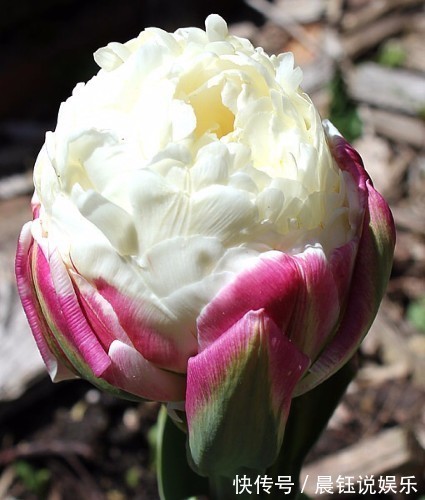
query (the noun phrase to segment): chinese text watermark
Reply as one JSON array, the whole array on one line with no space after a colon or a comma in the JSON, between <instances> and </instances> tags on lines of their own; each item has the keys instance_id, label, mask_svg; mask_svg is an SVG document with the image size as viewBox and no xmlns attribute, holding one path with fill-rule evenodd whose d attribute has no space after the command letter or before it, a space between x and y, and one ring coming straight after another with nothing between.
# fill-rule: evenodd
<instances>
[{"instance_id":1,"label":"chinese text watermark","mask_svg":"<svg viewBox=\"0 0 425 500\"><path fill-rule=\"evenodd\" d=\"M306 475L302 480L299 486L301 493L304 493L307 487L317 495L346 494L354 494L367 495L397 493L407 495L417 493L417 482L415 476L402 476L397 479L395 475L382 476L368 475L355 477L353 476L343 476L339 475L334 479L330 476L325 475L314 478ZM249 494L253 495L266 494L271 494L272 489L279 489L282 495L288 495L292 493L295 486L291 476L279 476L275 479L267 475L259 475L255 477L251 477L246 475L237 475L233 481L236 495Z\"/></svg>"}]
</instances>

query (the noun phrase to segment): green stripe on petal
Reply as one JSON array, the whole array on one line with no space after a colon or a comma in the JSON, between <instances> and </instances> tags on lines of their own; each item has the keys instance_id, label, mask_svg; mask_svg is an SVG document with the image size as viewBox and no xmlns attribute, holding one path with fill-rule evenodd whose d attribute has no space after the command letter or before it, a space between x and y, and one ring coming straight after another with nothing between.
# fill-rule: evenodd
<instances>
[{"instance_id":1,"label":"green stripe on petal","mask_svg":"<svg viewBox=\"0 0 425 500\"><path fill-rule=\"evenodd\" d=\"M308 367L309 361L277 327L263 310L249 312L218 339L198 355L189 360L186 399L186 409L188 425L190 454L195 470L202 475L223 476L233 477L238 471L251 469L263 470L272 464L279 451L295 385Z\"/></svg>"}]
</instances>

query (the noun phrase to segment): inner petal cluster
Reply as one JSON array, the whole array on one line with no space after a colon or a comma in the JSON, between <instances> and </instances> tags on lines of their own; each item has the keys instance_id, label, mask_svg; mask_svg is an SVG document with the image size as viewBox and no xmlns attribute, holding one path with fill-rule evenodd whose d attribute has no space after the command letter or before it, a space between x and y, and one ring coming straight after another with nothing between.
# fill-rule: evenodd
<instances>
[{"instance_id":1,"label":"inner petal cluster","mask_svg":"<svg viewBox=\"0 0 425 500\"><path fill-rule=\"evenodd\" d=\"M191 28L169 34L157 29L147 30L126 44L111 44L97 52L95 57L102 69L88 84L77 86L72 97L62 105L56 130L50 134L36 165L36 187L42 207L40 214L43 229L56 244L66 264L93 281L102 273L112 285L155 304L170 321L184 310L190 323L220 288L260 255L275 251L297 254L312 246L322 248L325 255L351 239L354 231L350 223L350 184L333 162L316 109L300 87L301 73L290 54L270 57L245 40L229 35L224 21L216 15L207 20L207 31Z\"/></svg>"}]
</instances>

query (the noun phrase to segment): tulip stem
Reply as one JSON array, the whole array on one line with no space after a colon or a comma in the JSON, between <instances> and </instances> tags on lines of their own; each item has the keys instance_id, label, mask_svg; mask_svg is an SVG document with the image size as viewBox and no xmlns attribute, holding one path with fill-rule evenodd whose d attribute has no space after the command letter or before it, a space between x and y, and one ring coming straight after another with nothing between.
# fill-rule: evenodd
<instances>
[{"instance_id":1,"label":"tulip stem","mask_svg":"<svg viewBox=\"0 0 425 500\"><path fill-rule=\"evenodd\" d=\"M244 490L241 485L237 485L238 477L235 473L235 478L220 476L209 477L210 491L210 500L239 499L243 500L248 498L252 498L252 487L248 488L248 490ZM250 480L250 484L252 484L254 480Z\"/></svg>"},{"instance_id":2,"label":"tulip stem","mask_svg":"<svg viewBox=\"0 0 425 500\"><path fill-rule=\"evenodd\" d=\"M289 476L294 484L290 495L284 498L295 499L309 498L299 492L300 484L300 472L306 456L321 434L348 386L356 373L357 365L356 355L335 374L314 389L296 398L292 401L289 419L286 426L284 439L280 453L275 463L267 470L267 474L274 478L281 476ZM273 494L267 498L280 498L278 490L272 490Z\"/></svg>"},{"instance_id":3,"label":"tulip stem","mask_svg":"<svg viewBox=\"0 0 425 500\"><path fill-rule=\"evenodd\" d=\"M219 476L221 477L210 477L209 480L211 500L217 500L225 498L233 498L235 492L232 488L232 484L230 479L225 477Z\"/></svg>"},{"instance_id":4,"label":"tulip stem","mask_svg":"<svg viewBox=\"0 0 425 500\"><path fill-rule=\"evenodd\" d=\"M161 500L180 500L183 498L193 498L202 497L207 494L209 485L207 479L196 474L189 465L186 458L186 434L178 428L168 415L165 407L162 407L159 413L156 431L157 436L156 461L159 492Z\"/></svg>"}]
</instances>

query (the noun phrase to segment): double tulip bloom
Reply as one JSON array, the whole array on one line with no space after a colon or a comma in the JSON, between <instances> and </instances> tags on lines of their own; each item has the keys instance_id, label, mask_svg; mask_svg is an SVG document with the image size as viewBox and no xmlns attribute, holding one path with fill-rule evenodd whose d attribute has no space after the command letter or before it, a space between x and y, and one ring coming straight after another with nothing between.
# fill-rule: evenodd
<instances>
[{"instance_id":1,"label":"double tulip bloom","mask_svg":"<svg viewBox=\"0 0 425 500\"><path fill-rule=\"evenodd\" d=\"M148 29L126 44L112 43L94 53L101 70L89 83L77 85L71 97L60 108L56 130L48 134L35 166L34 220L24 226L19 241L16 264L19 293L39 350L54 381L80 376L119 396L167 402L171 412L187 429L191 460L201 474L231 474L243 468L264 468L271 464L279 451L292 398L309 390L337 371L352 356L374 319L389 276L395 237L392 218L388 206L373 186L358 155L329 123L322 123L308 96L300 88L302 76L289 53L269 57L246 40L229 35L224 21L214 14L206 19L206 31L189 27L170 34L158 29Z\"/></svg>"}]
</instances>

